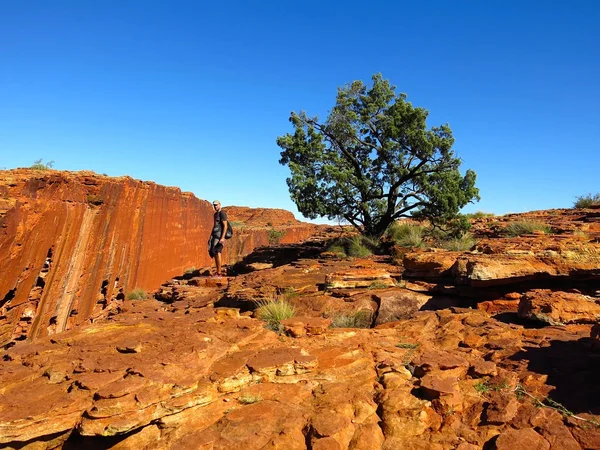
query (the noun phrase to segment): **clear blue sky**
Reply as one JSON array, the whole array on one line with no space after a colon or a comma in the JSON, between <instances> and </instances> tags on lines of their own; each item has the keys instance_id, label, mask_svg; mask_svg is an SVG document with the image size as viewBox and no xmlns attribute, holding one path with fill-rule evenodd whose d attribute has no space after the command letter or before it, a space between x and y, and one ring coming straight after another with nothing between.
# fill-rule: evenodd
<instances>
[{"instance_id":1,"label":"clear blue sky","mask_svg":"<svg viewBox=\"0 0 600 450\"><path fill-rule=\"evenodd\" d=\"M501 213L572 206L577 195L600 192L600 143L600 1L369 1L236 2L99 0L0 1L0 168L29 167L36 159L53 160L55 169L74 170L88 169L113 176L124 175L179 187L209 201L218 197L224 204L285 208L299 216L285 185L288 169L278 164L280 150L275 137L293 130L287 119L292 110L325 117L334 103L337 87L356 79L367 81L378 71L414 104L430 110L429 126L449 123L455 135L455 151L477 175L482 201L464 210Z\"/></svg>"}]
</instances>

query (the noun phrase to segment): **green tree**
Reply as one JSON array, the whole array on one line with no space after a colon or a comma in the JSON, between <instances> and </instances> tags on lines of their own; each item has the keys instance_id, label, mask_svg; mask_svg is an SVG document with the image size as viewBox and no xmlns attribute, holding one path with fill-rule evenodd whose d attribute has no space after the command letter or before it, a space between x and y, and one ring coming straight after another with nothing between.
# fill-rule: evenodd
<instances>
[{"instance_id":1,"label":"green tree","mask_svg":"<svg viewBox=\"0 0 600 450\"><path fill-rule=\"evenodd\" d=\"M396 94L395 89L380 73L372 76L373 84L369 90L360 80L338 89L337 102L324 123L304 112L292 112L289 120L294 125L294 133L277 137L277 143L282 149L280 163L289 166L292 175L287 181L291 197L302 214L310 218L323 217L344 219L363 233L372 236L381 236L393 221L402 217L416 217L429 219L435 227L452 223L464 225L469 221L460 220L459 210L469 202L479 199L478 190L475 186L476 174L468 169L463 177L459 170L461 160L453 152L454 139L449 125L426 128L427 111L406 101L406 94Z\"/></svg>"}]
</instances>

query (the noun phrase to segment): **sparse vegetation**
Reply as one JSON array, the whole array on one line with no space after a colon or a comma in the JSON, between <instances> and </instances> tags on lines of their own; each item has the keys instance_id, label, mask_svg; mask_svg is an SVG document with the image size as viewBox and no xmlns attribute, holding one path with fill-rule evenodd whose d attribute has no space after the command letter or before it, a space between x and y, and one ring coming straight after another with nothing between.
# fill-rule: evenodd
<instances>
[{"instance_id":1,"label":"sparse vegetation","mask_svg":"<svg viewBox=\"0 0 600 450\"><path fill-rule=\"evenodd\" d=\"M442 248L453 251L467 251L471 249L475 245L476 241L471 233L464 233L462 236L445 240L439 241L436 245Z\"/></svg>"},{"instance_id":2,"label":"sparse vegetation","mask_svg":"<svg viewBox=\"0 0 600 450\"><path fill-rule=\"evenodd\" d=\"M185 268L184 274L186 275L190 275L196 271L197 270L196 267L193 266L186 269Z\"/></svg>"},{"instance_id":3,"label":"sparse vegetation","mask_svg":"<svg viewBox=\"0 0 600 450\"><path fill-rule=\"evenodd\" d=\"M600 206L600 193L593 194L588 194L584 196L579 196L575 198L577 199L574 204L574 208L578 209L585 208L589 208L595 206Z\"/></svg>"},{"instance_id":4,"label":"sparse vegetation","mask_svg":"<svg viewBox=\"0 0 600 450\"><path fill-rule=\"evenodd\" d=\"M353 313L347 314L340 314L332 317L332 322L330 326L332 328L370 328L372 321L372 315L370 311L360 310Z\"/></svg>"},{"instance_id":5,"label":"sparse vegetation","mask_svg":"<svg viewBox=\"0 0 600 450\"><path fill-rule=\"evenodd\" d=\"M379 252L379 240L375 238L370 238L363 235L355 235L351 237L340 238L333 241L326 250L335 253L341 256L358 257L368 257L375 253Z\"/></svg>"},{"instance_id":6,"label":"sparse vegetation","mask_svg":"<svg viewBox=\"0 0 600 450\"><path fill-rule=\"evenodd\" d=\"M383 289L389 287L389 286L381 281L377 280L373 282L368 286L368 289Z\"/></svg>"},{"instance_id":7,"label":"sparse vegetation","mask_svg":"<svg viewBox=\"0 0 600 450\"><path fill-rule=\"evenodd\" d=\"M527 234L531 234L535 232L542 232L548 234L552 232L551 227L544 223L536 221L530 220L523 220L509 223L504 229L505 234L510 237L514 237L523 235Z\"/></svg>"},{"instance_id":8,"label":"sparse vegetation","mask_svg":"<svg viewBox=\"0 0 600 450\"><path fill-rule=\"evenodd\" d=\"M596 427L600 427L600 422L593 420L588 419L578 416L573 412L568 409L563 405L553 400L549 396L541 400L527 391L521 384L517 384L514 390L516 396L520 399L526 396L532 399L537 407L543 407L553 409L561 413L563 416L586 422Z\"/></svg>"},{"instance_id":9,"label":"sparse vegetation","mask_svg":"<svg viewBox=\"0 0 600 450\"><path fill-rule=\"evenodd\" d=\"M480 381L474 385L475 390L479 393L482 394L487 394L491 389L490 385L485 381Z\"/></svg>"},{"instance_id":10,"label":"sparse vegetation","mask_svg":"<svg viewBox=\"0 0 600 450\"><path fill-rule=\"evenodd\" d=\"M278 332L282 331L281 321L293 317L295 314L295 308L286 300L280 299L270 301L266 300L257 302L257 308L255 312L256 317L266 322L269 329Z\"/></svg>"},{"instance_id":11,"label":"sparse vegetation","mask_svg":"<svg viewBox=\"0 0 600 450\"><path fill-rule=\"evenodd\" d=\"M416 349L421 345L418 343L410 343L403 342L396 344L397 349L398 348L407 349Z\"/></svg>"},{"instance_id":12,"label":"sparse vegetation","mask_svg":"<svg viewBox=\"0 0 600 450\"><path fill-rule=\"evenodd\" d=\"M403 247L420 247L424 245L424 237L426 228L422 225L411 223L400 223L396 222L390 226L386 234L394 241L396 245Z\"/></svg>"},{"instance_id":13,"label":"sparse vegetation","mask_svg":"<svg viewBox=\"0 0 600 450\"><path fill-rule=\"evenodd\" d=\"M48 170L52 169L54 163L55 162L51 160L45 163L43 163L43 159L37 159L30 167L31 169L38 170Z\"/></svg>"},{"instance_id":14,"label":"sparse vegetation","mask_svg":"<svg viewBox=\"0 0 600 450\"><path fill-rule=\"evenodd\" d=\"M292 299L297 297L299 295L297 291L292 287L286 287L283 291L281 295L284 300L288 301Z\"/></svg>"},{"instance_id":15,"label":"sparse vegetation","mask_svg":"<svg viewBox=\"0 0 600 450\"><path fill-rule=\"evenodd\" d=\"M256 403L262 401L262 396L258 395L246 394L242 394L238 399L239 402L243 404L251 404Z\"/></svg>"},{"instance_id":16,"label":"sparse vegetation","mask_svg":"<svg viewBox=\"0 0 600 450\"><path fill-rule=\"evenodd\" d=\"M147 293L142 289L137 288L133 290L127 295L128 300L142 300L147 298Z\"/></svg>"},{"instance_id":17,"label":"sparse vegetation","mask_svg":"<svg viewBox=\"0 0 600 450\"><path fill-rule=\"evenodd\" d=\"M464 214L464 216L468 219L475 219L493 217L496 215L493 213L489 213L481 211L476 211L478 212Z\"/></svg>"},{"instance_id":18,"label":"sparse vegetation","mask_svg":"<svg viewBox=\"0 0 600 450\"><path fill-rule=\"evenodd\" d=\"M274 244L278 244L283 236L285 235L285 231L276 230L273 228L268 231L268 235L269 243L273 245Z\"/></svg>"}]
</instances>

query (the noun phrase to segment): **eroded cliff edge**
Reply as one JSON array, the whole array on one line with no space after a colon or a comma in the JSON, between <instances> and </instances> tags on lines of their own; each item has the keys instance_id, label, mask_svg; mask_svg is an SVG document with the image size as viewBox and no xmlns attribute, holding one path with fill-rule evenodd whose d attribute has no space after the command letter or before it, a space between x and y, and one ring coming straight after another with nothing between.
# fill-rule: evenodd
<instances>
[{"instance_id":1,"label":"eroded cliff edge","mask_svg":"<svg viewBox=\"0 0 600 450\"><path fill-rule=\"evenodd\" d=\"M164 186L127 177L114 178L87 172L39 171L27 169L0 171L0 345L12 340L38 337L69 329L76 324L84 323L114 300L122 297L135 288L154 290L165 280L179 274L192 267L208 266L211 261L207 253L207 238L212 228L212 204L178 188ZM225 264L237 261L257 247L268 244L274 230L282 243L304 240L314 232L315 226L297 221L290 212L279 210L257 210L233 206L229 212L229 219L236 224L236 232L223 253Z\"/></svg>"}]
</instances>

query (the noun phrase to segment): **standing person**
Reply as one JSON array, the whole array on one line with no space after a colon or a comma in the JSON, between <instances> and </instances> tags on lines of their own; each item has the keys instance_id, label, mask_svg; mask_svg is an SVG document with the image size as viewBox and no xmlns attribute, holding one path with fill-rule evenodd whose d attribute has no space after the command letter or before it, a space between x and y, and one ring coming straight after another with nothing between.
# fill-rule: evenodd
<instances>
[{"instance_id":1,"label":"standing person","mask_svg":"<svg viewBox=\"0 0 600 450\"><path fill-rule=\"evenodd\" d=\"M209 255L215 259L216 267L216 271L215 276L221 276L222 265L221 254L225 243L225 239L228 223L227 214L221 208L221 204L219 200L215 200L213 203L213 207L215 211L214 216L214 222L212 232L209 241Z\"/></svg>"}]
</instances>

